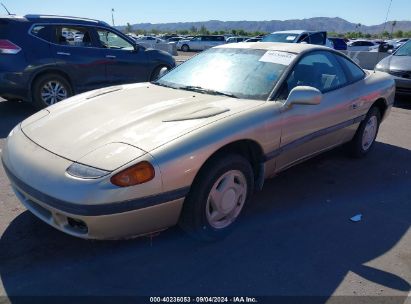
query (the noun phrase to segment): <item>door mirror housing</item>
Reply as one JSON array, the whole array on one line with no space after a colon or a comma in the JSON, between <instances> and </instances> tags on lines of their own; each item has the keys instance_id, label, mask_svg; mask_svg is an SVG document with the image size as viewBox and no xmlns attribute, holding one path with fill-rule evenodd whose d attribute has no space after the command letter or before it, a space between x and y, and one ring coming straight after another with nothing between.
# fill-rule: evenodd
<instances>
[{"instance_id":1,"label":"door mirror housing","mask_svg":"<svg viewBox=\"0 0 411 304\"><path fill-rule=\"evenodd\" d=\"M321 92L317 89L313 87L305 86L297 86L291 91L287 99L286 106L290 106L294 104L307 105L319 105L321 102L323 97Z\"/></svg>"},{"instance_id":2,"label":"door mirror housing","mask_svg":"<svg viewBox=\"0 0 411 304\"><path fill-rule=\"evenodd\" d=\"M144 50L145 50L145 47L141 45L140 45L137 43L135 43L134 46L134 50L135 52L139 52L141 50L139 49Z\"/></svg>"}]
</instances>

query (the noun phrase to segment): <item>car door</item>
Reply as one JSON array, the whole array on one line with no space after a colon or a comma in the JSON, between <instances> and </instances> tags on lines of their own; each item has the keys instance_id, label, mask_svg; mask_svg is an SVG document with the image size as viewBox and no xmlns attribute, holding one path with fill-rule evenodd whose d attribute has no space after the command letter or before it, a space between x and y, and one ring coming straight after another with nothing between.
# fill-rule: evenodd
<instances>
[{"instance_id":1,"label":"car door","mask_svg":"<svg viewBox=\"0 0 411 304\"><path fill-rule=\"evenodd\" d=\"M201 50L202 48L202 38L201 36L197 36L197 37L192 38L190 41L189 45L191 50Z\"/></svg>"},{"instance_id":2,"label":"car door","mask_svg":"<svg viewBox=\"0 0 411 304\"><path fill-rule=\"evenodd\" d=\"M103 28L98 28L96 31L100 46L104 53L103 57L106 65L106 73L108 82L113 85L118 84L140 82L144 82L149 80L152 72L149 58L143 47L138 47L130 41L119 35L119 33Z\"/></svg>"},{"instance_id":3,"label":"car door","mask_svg":"<svg viewBox=\"0 0 411 304\"><path fill-rule=\"evenodd\" d=\"M97 47L97 43L94 38L93 29L87 26L67 25L55 25L53 28L53 42L51 45L51 51L55 59L57 67L69 75L71 81L74 85L76 93L84 91L90 90L104 86L107 82L106 76L103 50ZM80 33L78 36L83 38L75 40L69 33Z\"/></svg>"},{"instance_id":4,"label":"car door","mask_svg":"<svg viewBox=\"0 0 411 304\"><path fill-rule=\"evenodd\" d=\"M283 125L282 131L280 153L277 159L277 170L282 170L306 158L340 144L342 141L347 128L351 127L352 121L352 101L346 97L343 91L345 86L348 85L347 76L334 54L326 51L315 51L304 56L295 66L283 85L283 92L280 98L285 104L282 115ZM319 89L323 94L321 103L318 105L296 105L288 106L285 100L288 96L290 91L297 86L309 86Z\"/></svg>"},{"instance_id":5,"label":"car door","mask_svg":"<svg viewBox=\"0 0 411 304\"><path fill-rule=\"evenodd\" d=\"M319 45L326 45L326 42L327 36L326 32L317 32L309 35L309 42L310 44Z\"/></svg>"}]
</instances>

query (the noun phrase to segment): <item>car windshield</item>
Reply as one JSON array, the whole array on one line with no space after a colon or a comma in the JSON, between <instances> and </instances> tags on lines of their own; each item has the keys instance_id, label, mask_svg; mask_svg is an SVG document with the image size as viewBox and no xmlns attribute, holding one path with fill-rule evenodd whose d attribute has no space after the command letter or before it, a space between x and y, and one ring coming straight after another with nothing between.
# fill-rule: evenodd
<instances>
[{"instance_id":1,"label":"car windshield","mask_svg":"<svg viewBox=\"0 0 411 304\"><path fill-rule=\"evenodd\" d=\"M401 47L398 50L395 54L395 56L411 56L411 41L409 41L406 43Z\"/></svg>"},{"instance_id":2,"label":"car windshield","mask_svg":"<svg viewBox=\"0 0 411 304\"><path fill-rule=\"evenodd\" d=\"M294 43L298 37L300 35L289 33L274 33L266 36L262 39L262 42L275 42L290 43Z\"/></svg>"},{"instance_id":3,"label":"car windshield","mask_svg":"<svg viewBox=\"0 0 411 304\"><path fill-rule=\"evenodd\" d=\"M226 95L232 97L247 99L267 100L272 90L287 66L292 62L296 55L291 53L248 49L236 49L219 48L206 51L196 56L190 60L182 64L155 82L156 84L177 89L182 89L217 95Z\"/></svg>"}]
</instances>

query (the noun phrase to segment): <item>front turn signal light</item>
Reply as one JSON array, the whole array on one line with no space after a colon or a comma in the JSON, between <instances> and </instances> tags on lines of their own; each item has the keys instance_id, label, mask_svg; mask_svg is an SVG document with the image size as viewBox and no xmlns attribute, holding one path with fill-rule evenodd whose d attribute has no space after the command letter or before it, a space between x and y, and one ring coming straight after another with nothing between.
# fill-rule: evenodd
<instances>
[{"instance_id":1,"label":"front turn signal light","mask_svg":"<svg viewBox=\"0 0 411 304\"><path fill-rule=\"evenodd\" d=\"M148 162L144 161L137 164L122 171L111 177L111 183L117 186L122 187L127 187L141 184L146 183L154 179L155 175L155 170L153 166Z\"/></svg>"}]
</instances>

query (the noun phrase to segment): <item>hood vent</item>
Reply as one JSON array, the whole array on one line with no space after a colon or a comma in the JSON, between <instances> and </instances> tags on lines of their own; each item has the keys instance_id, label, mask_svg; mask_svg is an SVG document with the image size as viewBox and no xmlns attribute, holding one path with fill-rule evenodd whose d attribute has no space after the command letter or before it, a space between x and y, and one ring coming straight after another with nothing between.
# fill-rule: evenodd
<instances>
[{"instance_id":1,"label":"hood vent","mask_svg":"<svg viewBox=\"0 0 411 304\"><path fill-rule=\"evenodd\" d=\"M167 119L163 120L163 122L173 122L184 121L200 119L204 119L219 115L230 111L229 109L225 108L212 107L208 107L192 112L171 114Z\"/></svg>"}]
</instances>

